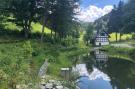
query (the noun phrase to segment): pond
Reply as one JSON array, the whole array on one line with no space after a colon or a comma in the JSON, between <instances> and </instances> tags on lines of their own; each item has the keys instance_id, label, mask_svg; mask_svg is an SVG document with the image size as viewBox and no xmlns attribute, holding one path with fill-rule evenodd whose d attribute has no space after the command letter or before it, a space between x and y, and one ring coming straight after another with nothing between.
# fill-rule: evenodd
<instances>
[{"instance_id":1,"label":"pond","mask_svg":"<svg viewBox=\"0 0 135 89\"><path fill-rule=\"evenodd\" d=\"M97 50L93 52L83 57L82 56L82 60L80 64L74 64L76 65L72 68L75 73L76 71L79 75L79 78L77 80L77 84L80 89L135 89L135 64L129 61L123 60L125 59L115 58L110 58L106 53L102 51Z\"/></svg>"}]
</instances>

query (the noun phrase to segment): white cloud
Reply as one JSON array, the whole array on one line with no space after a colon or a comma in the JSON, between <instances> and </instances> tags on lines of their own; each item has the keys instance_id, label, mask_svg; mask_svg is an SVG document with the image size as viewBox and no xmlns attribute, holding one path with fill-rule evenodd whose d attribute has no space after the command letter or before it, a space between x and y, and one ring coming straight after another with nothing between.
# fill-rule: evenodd
<instances>
[{"instance_id":1,"label":"white cloud","mask_svg":"<svg viewBox=\"0 0 135 89\"><path fill-rule=\"evenodd\" d=\"M112 5L108 5L103 8L100 8L96 6L92 5L90 5L90 6L86 8L82 8L82 10L81 10L79 15L76 17L80 20L86 22L92 22L101 17L104 16L104 15L109 13L109 11L110 13L113 8L113 6Z\"/></svg>"}]
</instances>

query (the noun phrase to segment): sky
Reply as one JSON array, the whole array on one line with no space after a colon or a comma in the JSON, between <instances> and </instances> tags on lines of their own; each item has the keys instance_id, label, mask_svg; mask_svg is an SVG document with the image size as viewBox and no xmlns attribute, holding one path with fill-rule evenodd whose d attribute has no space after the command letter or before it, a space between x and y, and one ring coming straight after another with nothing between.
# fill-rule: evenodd
<instances>
[{"instance_id":1,"label":"sky","mask_svg":"<svg viewBox=\"0 0 135 89\"><path fill-rule=\"evenodd\" d=\"M97 19L109 13L113 9L113 5L118 5L118 4L120 0L81 0L80 13L80 14L76 17L79 18L79 20L86 22L93 22Z\"/></svg>"},{"instance_id":2,"label":"sky","mask_svg":"<svg viewBox=\"0 0 135 89\"><path fill-rule=\"evenodd\" d=\"M95 5L95 6L103 8L103 7L107 5L111 5L118 4L120 0L81 0L81 6L84 7L88 7L90 5Z\"/></svg>"}]
</instances>

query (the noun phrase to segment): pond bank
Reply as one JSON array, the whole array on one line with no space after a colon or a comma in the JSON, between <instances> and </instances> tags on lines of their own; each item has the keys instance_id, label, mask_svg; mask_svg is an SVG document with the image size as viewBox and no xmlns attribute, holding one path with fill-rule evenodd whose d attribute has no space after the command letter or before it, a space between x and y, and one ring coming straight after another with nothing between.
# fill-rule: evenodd
<instances>
[{"instance_id":1,"label":"pond bank","mask_svg":"<svg viewBox=\"0 0 135 89\"><path fill-rule=\"evenodd\" d=\"M106 51L109 56L111 57L120 58L131 61L135 63L135 58L134 60L135 56L134 57L135 53L135 48L133 47L117 47L113 45L114 46L111 45L107 45L109 46L104 46L100 49Z\"/></svg>"},{"instance_id":2,"label":"pond bank","mask_svg":"<svg viewBox=\"0 0 135 89\"><path fill-rule=\"evenodd\" d=\"M52 44L44 42L41 45L40 41L31 39L30 40L24 41L20 41L12 43L7 43L9 44L4 43L0 44L0 71L4 72L3 73L3 75L0 75L1 78L2 76L2 82L0 82L0 89L4 89L6 88L10 89L10 88L14 87L19 84L29 83L33 83L34 84L40 81L38 79L38 73L40 68L44 63L46 58L47 59L48 59L49 64L48 69L46 72L46 74L51 76L51 79L62 79L60 76L60 69L63 68L71 67L74 61L73 57L79 55L87 53L89 49L86 47L83 48L76 45L68 47L65 47L58 44ZM11 81L12 84L9 84L8 81ZM6 78L3 77L7 76L6 77ZM11 71L13 72L10 72Z\"/></svg>"},{"instance_id":3,"label":"pond bank","mask_svg":"<svg viewBox=\"0 0 135 89\"><path fill-rule=\"evenodd\" d=\"M133 82L135 81L135 63L128 61L124 59L118 58L106 57L106 52L102 52L102 51L97 53L85 56L82 60L82 63L75 66L75 70L80 74L80 76L78 80L78 86L82 89L114 89L114 87L118 89L127 89L127 86L130 89L135 88L135 86Z\"/></svg>"}]
</instances>

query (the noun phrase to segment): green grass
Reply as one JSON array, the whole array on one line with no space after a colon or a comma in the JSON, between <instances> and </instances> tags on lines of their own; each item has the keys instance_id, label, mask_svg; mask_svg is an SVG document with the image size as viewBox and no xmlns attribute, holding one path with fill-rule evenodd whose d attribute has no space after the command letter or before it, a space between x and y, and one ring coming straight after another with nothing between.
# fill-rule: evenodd
<instances>
[{"instance_id":1,"label":"green grass","mask_svg":"<svg viewBox=\"0 0 135 89\"><path fill-rule=\"evenodd\" d=\"M123 42L126 43L134 47L135 47L135 40L131 40Z\"/></svg>"},{"instance_id":2,"label":"green grass","mask_svg":"<svg viewBox=\"0 0 135 89\"><path fill-rule=\"evenodd\" d=\"M85 32L81 32L80 35L78 46L81 48L86 48L85 41L84 43L84 38Z\"/></svg>"},{"instance_id":3,"label":"green grass","mask_svg":"<svg viewBox=\"0 0 135 89\"><path fill-rule=\"evenodd\" d=\"M2 23L5 25L5 29L14 30L19 30L20 28L16 26L17 25L11 22L5 22L7 23Z\"/></svg>"},{"instance_id":4,"label":"green grass","mask_svg":"<svg viewBox=\"0 0 135 89\"><path fill-rule=\"evenodd\" d=\"M107 51L108 55L111 57L116 57L120 58L134 62L135 62L134 58L133 57L134 54L135 56L134 51L135 48L127 48L119 47L109 46L105 46L103 47L102 48L102 49Z\"/></svg>"},{"instance_id":5,"label":"green grass","mask_svg":"<svg viewBox=\"0 0 135 89\"><path fill-rule=\"evenodd\" d=\"M132 38L132 34L123 34L121 38L121 40L125 40L130 39ZM113 33L111 34L110 35L110 39L109 39L111 42L116 41L116 37L115 34L117 33ZM120 40L120 34L118 32L118 40Z\"/></svg>"},{"instance_id":6,"label":"green grass","mask_svg":"<svg viewBox=\"0 0 135 89\"><path fill-rule=\"evenodd\" d=\"M34 33L38 32L41 33L42 31L42 25L38 23L32 23L32 30L33 28L32 32ZM45 30L45 33L51 33L51 30L48 28L43 29Z\"/></svg>"},{"instance_id":7,"label":"green grass","mask_svg":"<svg viewBox=\"0 0 135 89\"><path fill-rule=\"evenodd\" d=\"M21 27L15 26L17 25L11 22L6 22L2 24L6 25L5 26L5 29L12 30L19 30L20 32ZM33 22L31 26L32 28L32 33L36 33L37 32L41 33L42 31L42 25L39 23L35 23ZM48 28L43 29L45 30L45 33L51 33L51 30Z\"/></svg>"},{"instance_id":8,"label":"green grass","mask_svg":"<svg viewBox=\"0 0 135 89\"><path fill-rule=\"evenodd\" d=\"M54 78L62 78L58 75L60 75L60 69L63 67L71 67L73 64L74 59L72 58L75 56L77 56L85 53L88 52L88 49L84 48L80 48L76 46L68 47L64 47L60 45L53 45L49 43L42 43L41 45L40 41L31 39L31 40L15 42L16 43L1 43L0 46L0 70L4 71L8 77L8 79L2 81L5 81L5 83L1 83L0 81L0 89L4 89L6 85L8 88L9 86L7 82L11 79L13 78L13 79L17 84L21 82L21 81L25 81L25 80L29 82L31 81L30 79L33 79L31 80L36 81L37 76L40 68L46 59L50 59L49 60L50 65L49 65L47 73L48 75L53 77ZM29 67L31 72L27 74L27 70L29 69ZM23 76L18 74L23 73L25 74ZM1 74L0 76L1 78ZM10 89L9 87L8 89ZM29 81L28 80L29 78Z\"/></svg>"}]
</instances>

